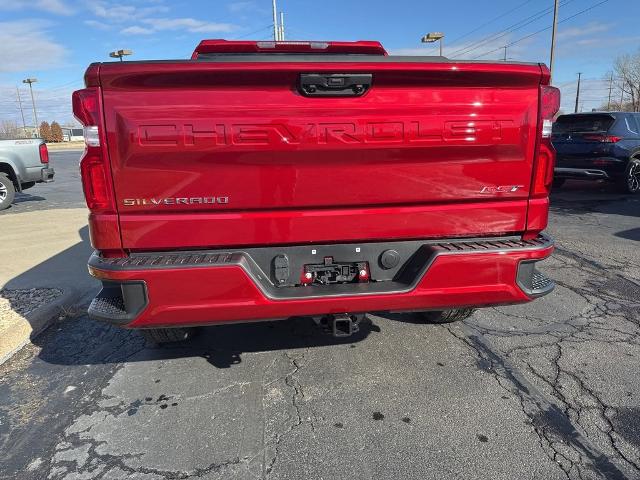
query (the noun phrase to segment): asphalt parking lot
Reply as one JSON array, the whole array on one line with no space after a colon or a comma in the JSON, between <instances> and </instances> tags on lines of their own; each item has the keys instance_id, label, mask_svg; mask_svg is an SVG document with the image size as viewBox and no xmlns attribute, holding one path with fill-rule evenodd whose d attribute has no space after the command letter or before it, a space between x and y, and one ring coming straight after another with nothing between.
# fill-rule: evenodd
<instances>
[{"instance_id":1,"label":"asphalt parking lot","mask_svg":"<svg viewBox=\"0 0 640 480\"><path fill-rule=\"evenodd\" d=\"M412 315L371 316L357 336L341 341L320 333L312 322L300 320L208 328L191 343L163 349L147 346L139 334L95 323L82 314L57 323L0 368L0 478L13 479L317 479L359 478L384 479L640 479L640 299L640 198L620 195L605 186L571 183L553 195L549 233L556 238L557 251L542 269L558 283L553 293L531 304L479 310L466 322L444 326L423 325ZM53 153L57 182L29 189L7 213L82 204L75 153Z\"/></svg>"},{"instance_id":2,"label":"asphalt parking lot","mask_svg":"<svg viewBox=\"0 0 640 480\"><path fill-rule=\"evenodd\" d=\"M79 159L82 152L77 150L67 151L57 151L50 151L51 164L55 171L55 181L47 184L37 184L33 187L21 193L17 193L14 202L11 207L0 212L0 216L40 210L71 208L82 208L86 206L83 199L79 168Z\"/></svg>"}]
</instances>

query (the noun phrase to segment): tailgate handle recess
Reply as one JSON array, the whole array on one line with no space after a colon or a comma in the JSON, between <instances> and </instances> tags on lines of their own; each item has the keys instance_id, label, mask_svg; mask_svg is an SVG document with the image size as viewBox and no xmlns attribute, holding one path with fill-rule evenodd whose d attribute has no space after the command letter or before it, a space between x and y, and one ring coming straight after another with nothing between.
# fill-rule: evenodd
<instances>
[{"instance_id":1,"label":"tailgate handle recess","mask_svg":"<svg viewBox=\"0 0 640 480\"><path fill-rule=\"evenodd\" d=\"M362 96L371 87L372 81L372 74L300 74L299 90L304 96L311 97L342 97L349 96L353 97Z\"/></svg>"}]
</instances>

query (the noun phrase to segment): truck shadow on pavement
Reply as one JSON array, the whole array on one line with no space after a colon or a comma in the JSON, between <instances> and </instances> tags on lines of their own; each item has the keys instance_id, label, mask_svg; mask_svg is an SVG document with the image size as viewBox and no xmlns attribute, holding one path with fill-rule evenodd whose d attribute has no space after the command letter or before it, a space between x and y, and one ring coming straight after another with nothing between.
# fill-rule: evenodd
<instances>
[{"instance_id":1,"label":"truck shadow on pavement","mask_svg":"<svg viewBox=\"0 0 640 480\"><path fill-rule=\"evenodd\" d=\"M336 338L325 332L310 319L302 318L199 328L196 337L188 341L159 347L146 342L140 331L123 329L89 319L85 313L75 318L69 318L52 326L48 331L32 341L40 347L39 358L48 363L64 365L88 365L131 362L142 362L194 357L204 357L213 367L225 369L241 363L243 353L265 352L346 344L354 345L368 337L373 332L380 332L380 328L368 319L362 321L358 332L349 337Z\"/></svg>"},{"instance_id":2,"label":"truck shadow on pavement","mask_svg":"<svg viewBox=\"0 0 640 480\"><path fill-rule=\"evenodd\" d=\"M98 285L89 275L87 269L87 261L93 250L89 240L88 227L84 226L77 231L80 241L9 280L5 285L6 289L30 288L39 287L63 288L67 285L86 290L92 286ZM33 234L37 235L37 224ZM42 248L47 248L45 243ZM75 285L72 283L80 283Z\"/></svg>"},{"instance_id":3,"label":"truck shadow on pavement","mask_svg":"<svg viewBox=\"0 0 640 480\"><path fill-rule=\"evenodd\" d=\"M250 353L270 351L282 351L286 350L348 344L353 345L364 340L373 332L380 332L380 328L368 318L361 322L359 331L349 337L335 338L314 323L311 319L303 318L293 318L286 320L249 324L227 325L203 328L198 337L192 341L189 350L202 352L199 355L205 358L209 363L217 368L229 368L241 362L242 353ZM165 349L165 353L170 353L171 349ZM176 353L181 352L178 347Z\"/></svg>"},{"instance_id":4,"label":"truck shadow on pavement","mask_svg":"<svg viewBox=\"0 0 640 480\"><path fill-rule=\"evenodd\" d=\"M86 263L92 249L89 242L88 227L84 226L78 232L80 241L17 275L6 282L3 287L3 297L8 301L10 309L28 321L36 335L49 324L51 319L67 312L71 306L75 304L82 295L98 287L97 282L90 277L87 271ZM38 235L36 225L36 230L32 235Z\"/></svg>"}]
</instances>

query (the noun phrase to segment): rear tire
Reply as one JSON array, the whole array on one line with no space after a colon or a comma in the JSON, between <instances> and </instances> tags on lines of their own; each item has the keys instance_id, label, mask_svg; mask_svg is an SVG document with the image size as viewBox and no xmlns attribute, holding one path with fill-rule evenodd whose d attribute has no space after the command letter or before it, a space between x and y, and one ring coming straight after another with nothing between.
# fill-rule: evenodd
<instances>
[{"instance_id":1,"label":"rear tire","mask_svg":"<svg viewBox=\"0 0 640 480\"><path fill-rule=\"evenodd\" d=\"M465 308L463 309L456 309L441 311L428 311L419 313L420 318L426 323L437 324L445 324L464 320L472 315L475 309L471 308Z\"/></svg>"},{"instance_id":2,"label":"rear tire","mask_svg":"<svg viewBox=\"0 0 640 480\"><path fill-rule=\"evenodd\" d=\"M552 183L553 188L560 188L565 184L566 180L566 178L554 178L553 181L553 185Z\"/></svg>"},{"instance_id":3,"label":"rear tire","mask_svg":"<svg viewBox=\"0 0 640 480\"><path fill-rule=\"evenodd\" d=\"M622 193L635 194L640 193L640 159L634 157L630 159L623 178L619 179L618 184L619 189Z\"/></svg>"},{"instance_id":4,"label":"rear tire","mask_svg":"<svg viewBox=\"0 0 640 480\"><path fill-rule=\"evenodd\" d=\"M0 173L0 210L8 208L12 203L15 197L15 188L13 183L6 174Z\"/></svg>"},{"instance_id":5,"label":"rear tire","mask_svg":"<svg viewBox=\"0 0 640 480\"><path fill-rule=\"evenodd\" d=\"M146 329L141 331L146 340L154 344L159 345L181 342L191 339L194 335L194 328L160 328L158 329Z\"/></svg>"}]
</instances>

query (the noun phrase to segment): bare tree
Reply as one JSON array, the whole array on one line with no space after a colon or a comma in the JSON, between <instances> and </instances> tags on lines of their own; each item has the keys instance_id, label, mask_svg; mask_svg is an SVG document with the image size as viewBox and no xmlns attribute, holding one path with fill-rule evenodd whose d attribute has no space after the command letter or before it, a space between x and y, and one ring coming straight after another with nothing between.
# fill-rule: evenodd
<instances>
[{"instance_id":1,"label":"bare tree","mask_svg":"<svg viewBox=\"0 0 640 480\"><path fill-rule=\"evenodd\" d=\"M13 139L19 137L19 130L16 122L12 120L2 120L0 123L0 138L5 139Z\"/></svg>"},{"instance_id":2,"label":"bare tree","mask_svg":"<svg viewBox=\"0 0 640 480\"><path fill-rule=\"evenodd\" d=\"M633 54L627 54L617 57L614 64L615 83L617 92L615 103L619 110L638 112L640 111L640 50Z\"/></svg>"}]
</instances>

